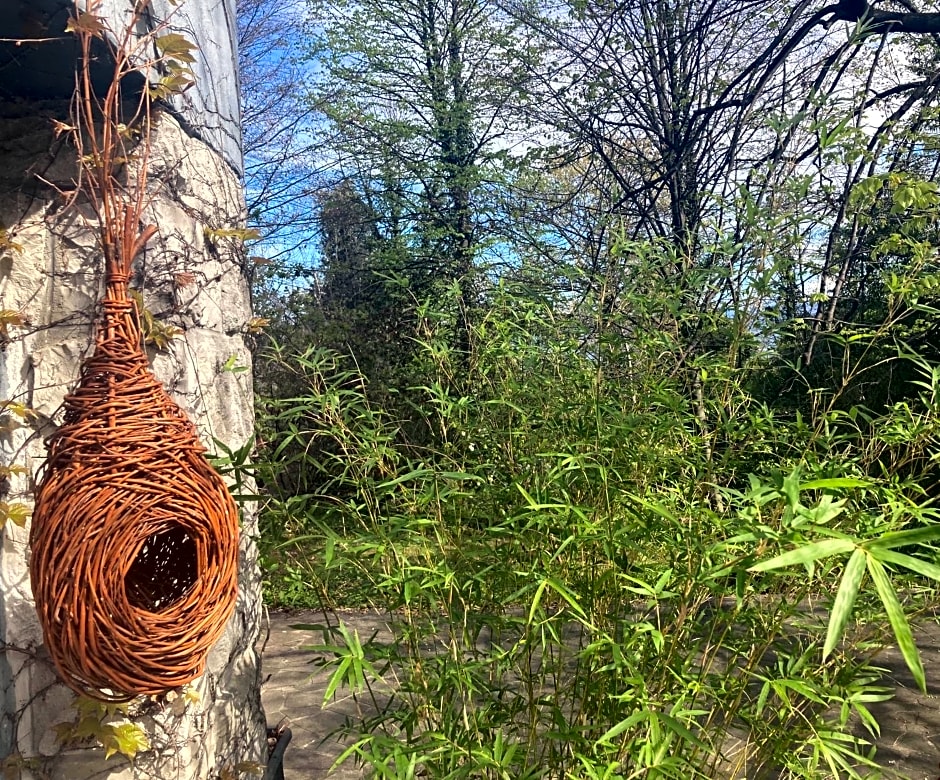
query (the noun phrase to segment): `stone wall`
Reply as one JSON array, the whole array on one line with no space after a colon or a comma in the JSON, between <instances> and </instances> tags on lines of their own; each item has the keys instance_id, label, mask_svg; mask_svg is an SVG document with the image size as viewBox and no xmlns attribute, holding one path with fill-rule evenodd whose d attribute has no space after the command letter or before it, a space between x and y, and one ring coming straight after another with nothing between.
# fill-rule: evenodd
<instances>
[{"instance_id":1,"label":"stone wall","mask_svg":"<svg viewBox=\"0 0 940 780\"><path fill-rule=\"evenodd\" d=\"M118 754L108 759L94 739L63 741L55 725L77 720L73 694L56 679L43 647L41 631L33 608L27 566L28 529L8 520L3 527L0 560L0 773L13 778L157 778L161 780L250 777L243 771L263 761L264 723L259 691L259 659L254 646L260 631L261 595L254 544L255 518L249 506L243 515L239 602L225 635L210 654L207 674L194 684L192 695L136 703L128 714L116 712L105 720L138 723L152 745L131 763ZM74 150L66 139L53 137L51 118L66 116L65 101L19 101L0 107L0 348L0 453L2 457L2 502L28 505L35 475L44 457L44 439L55 428L63 395L75 384L81 359L89 353L102 272L92 210L68 196L75 174ZM253 437L250 357L243 338L251 313L239 242L212 232L240 226L244 204L238 174L226 149L214 148L211 134L203 138L171 111L162 113L156 125L150 169L150 220L161 230L137 264L132 285L143 292L146 307L159 322L180 329L164 349L151 348L153 370L195 422L210 451L216 439L236 449Z\"/></svg>"}]
</instances>

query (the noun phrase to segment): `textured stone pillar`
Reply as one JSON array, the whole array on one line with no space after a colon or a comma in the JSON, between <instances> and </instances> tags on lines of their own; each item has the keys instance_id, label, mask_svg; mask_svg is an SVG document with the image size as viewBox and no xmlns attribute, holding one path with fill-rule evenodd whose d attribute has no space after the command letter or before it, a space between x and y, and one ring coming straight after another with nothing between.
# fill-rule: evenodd
<instances>
[{"instance_id":1,"label":"textured stone pillar","mask_svg":"<svg viewBox=\"0 0 940 780\"><path fill-rule=\"evenodd\" d=\"M59 0L6 0L0 9L0 37L65 38L51 43L0 44L0 453L0 517L10 515L0 533L0 776L73 780L88 778L241 778L264 759L264 722L259 693L259 660L254 646L260 630L261 597L254 544L255 518L250 506L243 511L239 602L225 634L210 655L208 673L194 684L191 695L135 703L129 712L104 717L107 724L137 723L151 744L130 763L118 753L109 759L93 737L64 740L55 725L77 720L73 694L58 681L48 659L33 606L27 567L28 527L15 523L19 505L29 506L34 474L44 458L44 438L55 428L63 395L76 383L79 364L92 345L92 325L103 275L93 213L85 203L62 195L71 188L76 169L74 147L52 133L52 119L66 120L75 64L75 48L63 31L70 3ZM149 351L156 374L196 424L210 452L216 439L234 450L252 439L253 429L250 357L243 339L251 314L239 240L224 232L241 226L244 212L241 185L232 3L228 0L185 0L169 24L197 44L196 86L160 111L153 136L149 188L152 198L147 219L160 230L135 267L134 285L170 341ZM113 27L120 25L130 4L113 0L107 5ZM154 2L153 23L172 12L169 3Z\"/></svg>"}]
</instances>

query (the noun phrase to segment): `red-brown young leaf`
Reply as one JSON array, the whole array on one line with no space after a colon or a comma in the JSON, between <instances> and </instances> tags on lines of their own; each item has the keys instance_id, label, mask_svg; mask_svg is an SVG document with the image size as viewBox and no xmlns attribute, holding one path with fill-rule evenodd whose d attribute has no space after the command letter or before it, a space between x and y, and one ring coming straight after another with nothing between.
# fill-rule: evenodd
<instances>
[{"instance_id":1,"label":"red-brown young leaf","mask_svg":"<svg viewBox=\"0 0 940 780\"><path fill-rule=\"evenodd\" d=\"M66 25L66 32L81 32L89 34L95 37L103 37L106 29L101 17L89 12L79 12L77 16L70 17Z\"/></svg>"}]
</instances>

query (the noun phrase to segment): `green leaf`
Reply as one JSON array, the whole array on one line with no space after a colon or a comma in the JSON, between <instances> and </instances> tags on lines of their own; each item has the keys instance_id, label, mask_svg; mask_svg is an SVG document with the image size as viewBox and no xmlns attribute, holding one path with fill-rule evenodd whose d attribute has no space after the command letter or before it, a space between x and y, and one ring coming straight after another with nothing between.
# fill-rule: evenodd
<instances>
[{"instance_id":1,"label":"green leaf","mask_svg":"<svg viewBox=\"0 0 940 780\"><path fill-rule=\"evenodd\" d=\"M771 684L778 696L785 701L790 701L786 691L791 691L809 700L819 704L825 704L825 700L807 683L798 679L785 679L772 680Z\"/></svg>"},{"instance_id":2,"label":"green leaf","mask_svg":"<svg viewBox=\"0 0 940 780\"><path fill-rule=\"evenodd\" d=\"M85 739L91 737L97 738L102 734L101 714L88 714L79 717L78 722L74 724L71 736L78 739Z\"/></svg>"},{"instance_id":3,"label":"green leaf","mask_svg":"<svg viewBox=\"0 0 940 780\"><path fill-rule=\"evenodd\" d=\"M540 606L543 595L548 585L547 580L542 580L537 587L532 599L529 610L526 623L527 626L531 626L534 622L536 614Z\"/></svg>"},{"instance_id":4,"label":"green leaf","mask_svg":"<svg viewBox=\"0 0 940 780\"><path fill-rule=\"evenodd\" d=\"M393 479L382 483L377 486L377 490L383 490L416 480L420 478L424 478L431 477L434 472L430 469L425 467L421 467L412 470L404 474L400 474Z\"/></svg>"},{"instance_id":5,"label":"green leaf","mask_svg":"<svg viewBox=\"0 0 940 780\"><path fill-rule=\"evenodd\" d=\"M239 355L235 354L232 354L221 367L220 371L225 372L238 373L243 372L248 370L248 366L238 364Z\"/></svg>"},{"instance_id":6,"label":"green leaf","mask_svg":"<svg viewBox=\"0 0 940 780\"><path fill-rule=\"evenodd\" d=\"M934 564L922 559L888 549L876 549L873 552L880 561L891 563L901 566L925 577L936 581L940 581L940 566Z\"/></svg>"},{"instance_id":7,"label":"green leaf","mask_svg":"<svg viewBox=\"0 0 940 780\"><path fill-rule=\"evenodd\" d=\"M324 553L324 559L323 564L325 569L329 569L334 559L336 542L336 536L331 535L326 538Z\"/></svg>"},{"instance_id":8,"label":"green leaf","mask_svg":"<svg viewBox=\"0 0 940 780\"><path fill-rule=\"evenodd\" d=\"M338 688L342 685L346 684L349 676L348 672L353 663L353 659L349 656L345 656L339 663L331 676L325 689L322 701L322 706L326 707L332 699Z\"/></svg>"},{"instance_id":9,"label":"green leaf","mask_svg":"<svg viewBox=\"0 0 940 780\"><path fill-rule=\"evenodd\" d=\"M640 710L630 715L613 726L598 739L596 744L609 744L614 739L629 729L642 722L649 719L651 714L648 710Z\"/></svg>"},{"instance_id":10,"label":"green leaf","mask_svg":"<svg viewBox=\"0 0 940 780\"><path fill-rule=\"evenodd\" d=\"M191 54L196 48L194 44L182 35L175 33L170 33L154 39L154 44L162 56L169 56L179 61L184 62L191 63L195 62L195 57Z\"/></svg>"},{"instance_id":11,"label":"green leaf","mask_svg":"<svg viewBox=\"0 0 940 780\"><path fill-rule=\"evenodd\" d=\"M847 621L851 614L865 570L866 558L866 552L861 548L857 548L850 558L845 568L839 588L835 598L829 620L823 651L824 660L829 655L843 634Z\"/></svg>"},{"instance_id":12,"label":"green leaf","mask_svg":"<svg viewBox=\"0 0 940 780\"><path fill-rule=\"evenodd\" d=\"M526 508L536 511L563 509L569 508L566 503L543 503L539 502L519 484L517 483L513 486L521 493L527 504Z\"/></svg>"},{"instance_id":13,"label":"green leaf","mask_svg":"<svg viewBox=\"0 0 940 780\"><path fill-rule=\"evenodd\" d=\"M117 752L124 756L129 760L133 760L138 752L150 750L150 742L146 734L140 725L130 722L110 725L111 734L107 736L105 741L106 759Z\"/></svg>"},{"instance_id":14,"label":"green leaf","mask_svg":"<svg viewBox=\"0 0 940 780\"><path fill-rule=\"evenodd\" d=\"M559 580L551 575L545 578L544 583L551 587L569 606L581 622L587 627L593 629L590 619L578 602L575 594L570 590Z\"/></svg>"},{"instance_id":15,"label":"green leaf","mask_svg":"<svg viewBox=\"0 0 940 780\"><path fill-rule=\"evenodd\" d=\"M313 646L306 649L322 652L332 652L337 657L331 662L337 665L328 681L322 701L325 708L341 687L349 688L353 693L358 693L369 687L368 675L370 680L381 680L374 667L365 657L365 653L358 634L355 630L350 631L342 621L338 627L338 631L344 642L344 646Z\"/></svg>"},{"instance_id":16,"label":"green leaf","mask_svg":"<svg viewBox=\"0 0 940 780\"><path fill-rule=\"evenodd\" d=\"M874 584L885 609L900 651L910 671L922 693L926 693L926 687L924 667L915 644L910 626L901 604L880 561L872 556L868 556L868 570Z\"/></svg>"},{"instance_id":17,"label":"green leaf","mask_svg":"<svg viewBox=\"0 0 940 780\"><path fill-rule=\"evenodd\" d=\"M664 713L659 713L659 717L664 724L672 731L679 736L686 742L706 752L710 752L708 746L694 734L682 723L678 719L671 715Z\"/></svg>"},{"instance_id":18,"label":"green leaf","mask_svg":"<svg viewBox=\"0 0 940 780\"><path fill-rule=\"evenodd\" d=\"M817 542L811 543L757 564L749 568L749 571L756 572L768 571L795 565L812 563L821 559L853 550L857 546L852 539L826 539Z\"/></svg>"},{"instance_id":19,"label":"green leaf","mask_svg":"<svg viewBox=\"0 0 940 780\"><path fill-rule=\"evenodd\" d=\"M799 495L801 487L799 471L795 469L791 473L784 477L782 485L782 492L786 499L788 505L794 509L800 505Z\"/></svg>"},{"instance_id":20,"label":"green leaf","mask_svg":"<svg viewBox=\"0 0 940 780\"><path fill-rule=\"evenodd\" d=\"M880 537L865 542L865 546L871 550L883 548L895 548L903 546L928 543L940 540L940 524L902 531L887 533Z\"/></svg>"},{"instance_id":21,"label":"green leaf","mask_svg":"<svg viewBox=\"0 0 940 780\"><path fill-rule=\"evenodd\" d=\"M9 503L5 501L0 501L0 530L9 522L19 527L23 527L30 516L31 510L29 506L21 503Z\"/></svg>"},{"instance_id":22,"label":"green leaf","mask_svg":"<svg viewBox=\"0 0 940 780\"><path fill-rule=\"evenodd\" d=\"M800 512L802 517L817 525L826 525L845 511L846 499L834 500L831 495L825 494L821 498L818 504L811 508L801 509Z\"/></svg>"},{"instance_id":23,"label":"green leaf","mask_svg":"<svg viewBox=\"0 0 940 780\"><path fill-rule=\"evenodd\" d=\"M825 478L807 481L800 486L802 490L837 490L849 488L866 488L871 487L873 483L869 480L846 477L839 477L835 478Z\"/></svg>"}]
</instances>

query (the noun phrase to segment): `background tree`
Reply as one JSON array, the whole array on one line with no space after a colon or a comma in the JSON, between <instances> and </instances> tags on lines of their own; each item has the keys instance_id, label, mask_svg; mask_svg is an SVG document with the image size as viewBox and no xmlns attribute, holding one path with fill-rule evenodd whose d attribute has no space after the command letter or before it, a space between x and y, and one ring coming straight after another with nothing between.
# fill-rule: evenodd
<instances>
[{"instance_id":1,"label":"background tree","mask_svg":"<svg viewBox=\"0 0 940 780\"><path fill-rule=\"evenodd\" d=\"M306 86L310 72L303 56L305 42L303 9L295 4L279 4L264 0L237 0L236 14L241 88L242 125L246 199L249 225L264 239L256 248L266 259L286 264L311 263L314 259L308 246L318 230L314 198L327 181L322 170L323 160L318 151L323 141L317 126L318 113Z\"/></svg>"},{"instance_id":2,"label":"background tree","mask_svg":"<svg viewBox=\"0 0 940 780\"><path fill-rule=\"evenodd\" d=\"M477 304L476 269L482 250L495 236L493 188L499 188L504 174L502 161L517 129L511 113L524 82L515 52L526 45L515 25L489 0L338 0L322 0L312 5L315 26L319 31L312 50L320 74L313 99L325 106L325 115L338 140L331 150L335 167L377 215L380 235L397 253L394 269L418 301L456 284L455 337L466 349L468 321Z\"/></svg>"}]
</instances>

